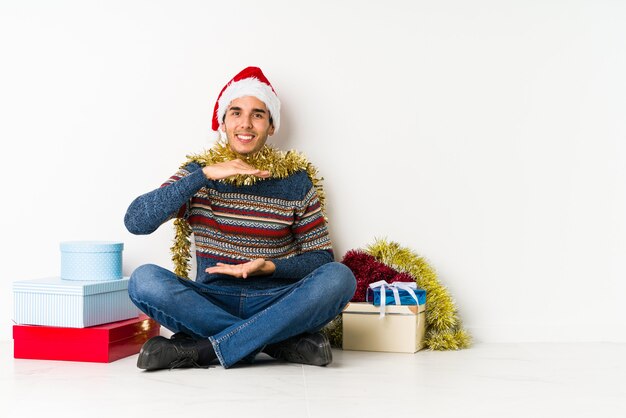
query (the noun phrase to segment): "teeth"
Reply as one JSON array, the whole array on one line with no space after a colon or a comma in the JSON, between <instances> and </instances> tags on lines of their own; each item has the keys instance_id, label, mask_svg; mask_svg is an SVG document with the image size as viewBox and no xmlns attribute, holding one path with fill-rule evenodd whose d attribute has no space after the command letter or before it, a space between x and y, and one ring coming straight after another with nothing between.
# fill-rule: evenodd
<instances>
[{"instance_id":1,"label":"teeth","mask_svg":"<svg viewBox=\"0 0 626 418\"><path fill-rule=\"evenodd\" d=\"M251 135L238 135L238 139L239 138L243 140L250 140L254 137Z\"/></svg>"}]
</instances>

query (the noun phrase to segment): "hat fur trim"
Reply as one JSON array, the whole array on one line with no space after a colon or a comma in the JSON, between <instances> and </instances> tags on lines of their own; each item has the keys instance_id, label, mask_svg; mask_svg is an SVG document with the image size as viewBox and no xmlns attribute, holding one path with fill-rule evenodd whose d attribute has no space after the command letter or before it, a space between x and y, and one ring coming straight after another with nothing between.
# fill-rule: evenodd
<instances>
[{"instance_id":1,"label":"hat fur trim","mask_svg":"<svg viewBox=\"0 0 626 418\"><path fill-rule=\"evenodd\" d=\"M258 79L254 77L250 77L242 80L231 82L222 93L218 101L217 118L220 125L223 123L224 116L231 102L236 99L241 97L250 96L255 97L264 102L272 118L275 132L279 131L280 123L280 101L270 85L262 82Z\"/></svg>"}]
</instances>

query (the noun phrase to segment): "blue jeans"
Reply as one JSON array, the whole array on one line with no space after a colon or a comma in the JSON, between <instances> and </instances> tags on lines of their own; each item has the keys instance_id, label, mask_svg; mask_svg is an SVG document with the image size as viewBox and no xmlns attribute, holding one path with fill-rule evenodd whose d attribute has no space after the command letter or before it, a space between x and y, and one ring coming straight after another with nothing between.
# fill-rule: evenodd
<instances>
[{"instance_id":1,"label":"blue jeans","mask_svg":"<svg viewBox=\"0 0 626 418\"><path fill-rule=\"evenodd\" d=\"M173 332L184 332L196 338L209 338L221 364L226 368L243 359L251 359L267 344L279 342L301 333L317 331L339 314L354 294L356 283L353 273L344 264L333 262L321 266L302 279L294 283L266 289L251 288L243 278L238 286L219 286L199 283L180 278L168 270L158 266L149 264L138 267L131 276L128 289L131 300L145 313Z\"/></svg>"}]
</instances>

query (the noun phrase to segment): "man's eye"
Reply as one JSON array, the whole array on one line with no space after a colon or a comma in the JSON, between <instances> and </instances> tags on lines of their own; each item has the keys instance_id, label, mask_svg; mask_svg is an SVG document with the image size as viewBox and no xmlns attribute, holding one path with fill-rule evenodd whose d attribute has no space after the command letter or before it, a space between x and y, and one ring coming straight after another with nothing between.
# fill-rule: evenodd
<instances>
[{"instance_id":1,"label":"man's eye","mask_svg":"<svg viewBox=\"0 0 626 418\"><path fill-rule=\"evenodd\" d=\"M233 111L232 113L231 111L231 115L235 116L239 116L240 113L237 111Z\"/></svg>"}]
</instances>

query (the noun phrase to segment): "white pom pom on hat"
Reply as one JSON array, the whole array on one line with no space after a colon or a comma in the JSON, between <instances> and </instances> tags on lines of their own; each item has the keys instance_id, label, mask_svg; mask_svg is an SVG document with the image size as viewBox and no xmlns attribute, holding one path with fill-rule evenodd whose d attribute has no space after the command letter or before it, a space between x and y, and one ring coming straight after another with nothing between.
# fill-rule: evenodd
<instances>
[{"instance_id":1,"label":"white pom pom on hat","mask_svg":"<svg viewBox=\"0 0 626 418\"><path fill-rule=\"evenodd\" d=\"M230 103L235 99L246 96L253 96L265 103L272 119L275 132L279 131L280 123L280 101L275 91L259 67L247 67L239 73L230 81L226 84L220 93L215 104L213 115L212 126L213 131L217 131Z\"/></svg>"}]
</instances>

